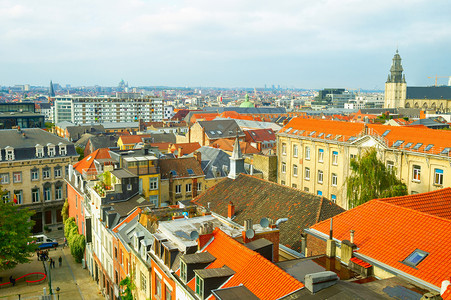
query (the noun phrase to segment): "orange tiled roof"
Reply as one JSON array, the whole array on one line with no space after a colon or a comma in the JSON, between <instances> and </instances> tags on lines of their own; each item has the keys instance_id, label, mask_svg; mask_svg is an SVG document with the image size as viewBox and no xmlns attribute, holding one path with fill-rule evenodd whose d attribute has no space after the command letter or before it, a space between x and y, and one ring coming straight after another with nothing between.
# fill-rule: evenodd
<instances>
[{"instance_id":1,"label":"orange tiled roof","mask_svg":"<svg viewBox=\"0 0 451 300\"><path fill-rule=\"evenodd\" d=\"M358 248L357 253L361 254L438 287L444 279L450 276L451 264L451 220L442 218L419 211L389 203L381 200L376 199L333 217L333 234L335 238L341 241L348 239L350 230L355 230L354 242ZM414 268L401 262L417 249L427 252L427 256ZM310 227L327 235L329 234L330 220L326 220Z\"/></svg>"},{"instance_id":2,"label":"orange tiled roof","mask_svg":"<svg viewBox=\"0 0 451 300\"><path fill-rule=\"evenodd\" d=\"M443 300L451 300L451 285L449 285L447 289L445 291L441 296Z\"/></svg>"},{"instance_id":3,"label":"orange tiled roof","mask_svg":"<svg viewBox=\"0 0 451 300\"><path fill-rule=\"evenodd\" d=\"M445 130L414 128L410 126L393 126L373 124L367 124L368 134L382 137L388 147L392 147L396 141L405 141L397 148L412 151L439 154L446 148L451 148L451 131ZM330 140L337 139L340 141L349 141L350 136L356 137L363 134L365 129L365 124L361 123L356 123L314 119L294 118L282 128L279 133L286 133L291 135L308 136L313 138L330 139ZM423 144L417 149L412 149L418 143ZM403 148L409 143L412 143L408 149ZM433 145L429 150L424 149L429 145ZM386 132L384 137L381 136ZM313 130L316 133L312 134ZM332 134L328 137L326 136Z\"/></svg>"},{"instance_id":4,"label":"orange tiled roof","mask_svg":"<svg viewBox=\"0 0 451 300\"><path fill-rule=\"evenodd\" d=\"M193 142L195 143L179 143L170 145L171 147L171 152L174 153L174 152L179 150L179 148L182 148L182 154L189 154L193 152L201 147L199 143L197 142Z\"/></svg>"},{"instance_id":5,"label":"orange tiled roof","mask_svg":"<svg viewBox=\"0 0 451 300\"><path fill-rule=\"evenodd\" d=\"M219 139L214 142L210 146L214 148L219 148L225 151L233 152L233 149L235 141L231 139L226 139L222 138L224 139ZM249 144L251 143L240 141L240 145L241 151L244 154L251 154L260 153L260 151L254 147Z\"/></svg>"},{"instance_id":6,"label":"orange tiled roof","mask_svg":"<svg viewBox=\"0 0 451 300\"><path fill-rule=\"evenodd\" d=\"M161 151L168 151L169 145L172 143L167 142L163 142L161 143L151 143L150 146L153 147L159 147L157 148Z\"/></svg>"},{"instance_id":7,"label":"orange tiled roof","mask_svg":"<svg viewBox=\"0 0 451 300\"><path fill-rule=\"evenodd\" d=\"M215 119L219 114L217 113L204 113L200 114L193 114L190 120L191 123L195 123L198 121L211 121Z\"/></svg>"},{"instance_id":8,"label":"orange tiled roof","mask_svg":"<svg viewBox=\"0 0 451 300\"><path fill-rule=\"evenodd\" d=\"M80 161L74 164L73 167L76 170L81 173L82 173L84 169L86 171L91 169L95 170L94 161L96 159L98 159L111 158L109 153L109 149L107 148L100 148L102 149L98 149Z\"/></svg>"},{"instance_id":9,"label":"orange tiled roof","mask_svg":"<svg viewBox=\"0 0 451 300\"><path fill-rule=\"evenodd\" d=\"M152 136L150 135L126 135L124 136L120 136L119 138L122 142L124 144L134 144L142 142L143 137L144 138L148 138Z\"/></svg>"},{"instance_id":10,"label":"orange tiled roof","mask_svg":"<svg viewBox=\"0 0 451 300\"><path fill-rule=\"evenodd\" d=\"M411 195L396 197L382 199L378 199L381 201L412 209L418 211L443 218L450 219L451 221L451 188L445 188L430 192Z\"/></svg>"},{"instance_id":11,"label":"orange tiled roof","mask_svg":"<svg viewBox=\"0 0 451 300\"><path fill-rule=\"evenodd\" d=\"M232 238L218 228L213 231L213 239L202 252L209 252L217 259L206 268L208 269L219 268L225 265L232 269L235 273L221 288L235 287L241 284L245 286L260 299L277 299L283 296L291 293L305 286L300 282L258 253L249 249Z\"/></svg>"},{"instance_id":12,"label":"orange tiled roof","mask_svg":"<svg viewBox=\"0 0 451 300\"><path fill-rule=\"evenodd\" d=\"M249 116L243 115L237 112L233 111L225 111L218 116L218 117L223 118L239 119L242 120L254 120L254 118L253 116Z\"/></svg>"}]
</instances>

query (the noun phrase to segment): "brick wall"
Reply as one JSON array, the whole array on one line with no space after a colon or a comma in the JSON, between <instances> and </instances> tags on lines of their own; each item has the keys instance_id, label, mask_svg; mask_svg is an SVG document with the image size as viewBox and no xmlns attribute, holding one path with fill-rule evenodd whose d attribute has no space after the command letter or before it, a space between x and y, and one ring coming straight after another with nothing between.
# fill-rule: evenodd
<instances>
[{"instance_id":1,"label":"brick wall","mask_svg":"<svg viewBox=\"0 0 451 300\"><path fill-rule=\"evenodd\" d=\"M323 240L315 237L310 234L307 234L307 240L306 242L307 246L307 250L308 252L306 256L311 256L323 254L326 254L327 241Z\"/></svg>"},{"instance_id":2,"label":"brick wall","mask_svg":"<svg viewBox=\"0 0 451 300\"><path fill-rule=\"evenodd\" d=\"M263 179L268 180L273 182L277 182L277 156L273 155L270 156L266 155L254 154L252 160L250 161L246 161L246 163L249 163L253 165L256 170L262 171L263 175Z\"/></svg>"}]
</instances>

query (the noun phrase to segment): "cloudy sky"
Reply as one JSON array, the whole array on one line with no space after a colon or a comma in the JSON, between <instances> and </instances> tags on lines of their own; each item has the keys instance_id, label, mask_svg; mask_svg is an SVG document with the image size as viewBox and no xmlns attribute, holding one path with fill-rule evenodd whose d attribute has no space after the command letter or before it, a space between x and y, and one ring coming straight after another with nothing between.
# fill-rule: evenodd
<instances>
[{"instance_id":1,"label":"cloudy sky","mask_svg":"<svg viewBox=\"0 0 451 300\"><path fill-rule=\"evenodd\" d=\"M393 56L397 46L402 57L408 85L427 85L435 82L427 76L451 76L451 0L291 0L273 1L227 0L223 1L201 0L182 1L168 0L79 0L75 1L25 0L0 0L0 85L26 84L47 85L50 80L61 84L114 86L123 78L133 86L148 85L237 87L261 87L274 84L286 87L307 88L339 87L373 89L383 89Z\"/></svg>"}]
</instances>

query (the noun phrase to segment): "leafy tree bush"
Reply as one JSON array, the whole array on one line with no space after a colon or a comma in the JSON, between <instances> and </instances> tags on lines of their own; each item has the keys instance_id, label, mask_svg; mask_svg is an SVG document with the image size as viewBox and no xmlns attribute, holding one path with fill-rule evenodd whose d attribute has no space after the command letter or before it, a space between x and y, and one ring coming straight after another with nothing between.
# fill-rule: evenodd
<instances>
[{"instance_id":1,"label":"leafy tree bush","mask_svg":"<svg viewBox=\"0 0 451 300\"><path fill-rule=\"evenodd\" d=\"M71 253L74 258L76 262L81 263L84 254L85 248L85 236L78 233L78 227L75 222L75 220L72 216L65 221L64 230L67 241L71 250Z\"/></svg>"},{"instance_id":2,"label":"leafy tree bush","mask_svg":"<svg viewBox=\"0 0 451 300\"><path fill-rule=\"evenodd\" d=\"M61 213L63 220L63 222L64 224L69 217L69 206L68 199L66 199L62 209Z\"/></svg>"},{"instance_id":3,"label":"leafy tree bush","mask_svg":"<svg viewBox=\"0 0 451 300\"><path fill-rule=\"evenodd\" d=\"M131 279L128 276L121 280L119 284L121 287L125 286L125 290L122 292L121 293L121 298L124 300L133 300L132 290L136 289Z\"/></svg>"},{"instance_id":4,"label":"leafy tree bush","mask_svg":"<svg viewBox=\"0 0 451 300\"><path fill-rule=\"evenodd\" d=\"M76 151L79 155L78 161L82 160L84 157L84 150L80 147L76 147Z\"/></svg>"},{"instance_id":5,"label":"leafy tree bush","mask_svg":"<svg viewBox=\"0 0 451 300\"><path fill-rule=\"evenodd\" d=\"M377 152L374 148L367 151L358 159L351 159L351 165L352 175L346 179L347 189L347 196L349 203L349 207L355 207L372 199L383 198L407 195L407 186L399 180L395 175L394 171L387 169L384 163L377 158Z\"/></svg>"},{"instance_id":6,"label":"leafy tree bush","mask_svg":"<svg viewBox=\"0 0 451 300\"><path fill-rule=\"evenodd\" d=\"M30 219L34 212L27 209L21 209L12 203L5 203L4 201L0 201L0 270L10 269L21 263L26 263L30 261L30 257L36 249L36 245L32 243L31 232L34 222ZM1 190L0 197L5 193Z\"/></svg>"}]
</instances>

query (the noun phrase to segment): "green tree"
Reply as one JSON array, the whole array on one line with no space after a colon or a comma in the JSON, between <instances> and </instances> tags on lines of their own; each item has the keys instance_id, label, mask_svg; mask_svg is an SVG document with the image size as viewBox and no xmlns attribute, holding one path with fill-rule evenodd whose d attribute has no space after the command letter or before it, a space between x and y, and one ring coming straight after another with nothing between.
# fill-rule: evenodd
<instances>
[{"instance_id":1,"label":"green tree","mask_svg":"<svg viewBox=\"0 0 451 300\"><path fill-rule=\"evenodd\" d=\"M81 263L84 253L86 245L84 235L78 234L78 227L75 222L75 219L72 217L66 220L64 224L64 233L71 251L71 253L74 258L76 262Z\"/></svg>"},{"instance_id":2,"label":"green tree","mask_svg":"<svg viewBox=\"0 0 451 300\"><path fill-rule=\"evenodd\" d=\"M63 219L63 223L67 222L66 221L69 217L69 205L67 197L66 199L61 212L61 215Z\"/></svg>"},{"instance_id":3,"label":"green tree","mask_svg":"<svg viewBox=\"0 0 451 300\"><path fill-rule=\"evenodd\" d=\"M133 298L132 291L135 287L131 279L128 276L121 280L119 284L121 287L125 286L125 290L121 292L121 298L124 300L133 300Z\"/></svg>"},{"instance_id":4,"label":"green tree","mask_svg":"<svg viewBox=\"0 0 451 300\"><path fill-rule=\"evenodd\" d=\"M13 203L5 203L4 201L0 201L0 270L10 269L15 267L16 265L29 262L32 254L36 249L36 245L32 243L31 232L34 222L30 219L34 212L27 209L21 209Z\"/></svg>"},{"instance_id":5,"label":"green tree","mask_svg":"<svg viewBox=\"0 0 451 300\"><path fill-rule=\"evenodd\" d=\"M377 158L377 152L374 148L367 151L358 159L351 159L351 165L352 175L346 179L347 189L347 196L349 203L349 207L355 207L372 199L383 198L407 195L407 189L406 185L396 178L394 171L387 169L383 162Z\"/></svg>"},{"instance_id":6,"label":"green tree","mask_svg":"<svg viewBox=\"0 0 451 300\"><path fill-rule=\"evenodd\" d=\"M84 157L84 150L80 147L76 147L76 151L79 155L78 161L82 160Z\"/></svg>"}]
</instances>

